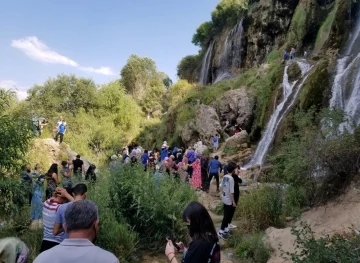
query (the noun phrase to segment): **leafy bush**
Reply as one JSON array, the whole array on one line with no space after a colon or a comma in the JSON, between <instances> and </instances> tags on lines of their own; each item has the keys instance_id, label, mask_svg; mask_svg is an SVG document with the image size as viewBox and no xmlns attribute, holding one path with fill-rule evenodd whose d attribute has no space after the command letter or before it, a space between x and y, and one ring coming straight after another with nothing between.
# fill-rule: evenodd
<instances>
[{"instance_id":1,"label":"leafy bush","mask_svg":"<svg viewBox=\"0 0 360 263\"><path fill-rule=\"evenodd\" d=\"M130 225L134 227L134 231L138 232L141 247L153 250L163 249L164 242L167 235L171 234L177 237L178 240L185 240L185 226L182 220L182 213L187 204L191 201L197 199L194 191L187 185L177 181L175 178L169 178L166 176L159 186L155 184L152 175L143 171L142 167L127 167L112 172L110 184L110 195L111 199L109 207L115 211L117 220L124 219Z\"/></svg>"},{"instance_id":2,"label":"leafy bush","mask_svg":"<svg viewBox=\"0 0 360 263\"><path fill-rule=\"evenodd\" d=\"M184 79L191 83L193 83L197 81L201 66L203 55L200 51L200 53L196 55L190 55L183 58L182 58L177 67L177 75L180 79Z\"/></svg>"},{"instance_id":3,"label":"leafy bush","mask_svg":"<svg viewBox=\"0 0 360 263\"><path fill-rule=\"evenodd\" d=\"M238 21L245 13L248 6L248 0L221 0L217 5L215 9L211 14L212 20L202 23L197 29L195 34L193 35L192 42L194 45L201 46L205 50L209 43L211 39L221 32L226 26L231 26L235 25Z\"/></svg>"},{"instance_id":4,"label":"leafy bush","mask_svg":"<svg viewBox=\"0 0 360 263\"><path fill-rule=\"evenodd\" d=\"M270 248L265 244L263 239L263 235L259 233L254 233L252 234L236 234L230 238L229 243L235 249L235 253L238 258L244 260L248 263L265 263L269 260L270 256Z\"/></svg>"},{"instance_id":5,"label":"leafy bush","mask_svg":"<svg viewBox=\"0 0 360 263\"><path fill-rule=\"evenodd\" d=\"M289 186L285 191L285 193L283 201L283 210L282 215L292 217L296 217L300 216L301 212L301 208L305 206L307 201L306 191L304 188L300 187L298 188L293 186Z\"/></svg>"},{"instance_id":6,"label":"leafy bush","mask_svg":"<svg viewBox=\"0 0 360 263\"><path fill-rule=\"evenodd\" d=\"M297 252L293 253L286 253L294 263L311 263L315 262L320 263L324 263L335 262L333 263L347 262L351 263L360 262L360 236L353 234L339 235L316 238L314 233L308 225L302 223L300 229L292 228L292 234L296 236Z\"/></svg>"},{"instance_id":7,"label":"leafy bush","mask_svg":"<svg viewBox=\"0 0 360 263\"><path fill-rule=\"evenodd\" d=\"M343 122L344 116L341 112L331 111L325 111L319 114L315 117L315 111L311 109L307 112L298 111L294 113L292 117L293 125L293 132L288 134L280 150L275 156L270 159L274 166L271 175L274 181L279 181L306 190L307 201L314 203L322 203L336 197L346 189L357 174L359 170L360 143L360 129L356 128L353 134L347 132L339 133L339 124ZM318 129L318 122L322 126L320 135Z\"/></svg>"},{"instance_id":8,"label":"leafy bush","mask_svg":"<svg viewBox=\"0 0 360 263\"><path fill-rule=\"evenodd\" d=\"M131 262L135 254L138 242L137 235L125 221L125 219L120 217L116 217L116 212L110 208L111 200L110 195L111 181L107 170L101 169L101 174L95 184L87 186L89 189L87 198L93 201L97 204L99 210L100 228L97 244L101 247L112 252L123 262Z\"/></svg>"},{"instance_id":9,"label":"leafy bush","mask_svg":"<svg viewBox=\"0 0 360 263\"><path fill-rule=\"evenodd\" d=\"M246 228L251 231L257 231L264 230L271 226L280 227L284 224L281 219L282 209L283 204L282 197L282 190L280 187L264 186L257 190L253 191L248 195L241 197L236 212L237 216L245 219L246 223Z\"/></svg>"}]
</instances>

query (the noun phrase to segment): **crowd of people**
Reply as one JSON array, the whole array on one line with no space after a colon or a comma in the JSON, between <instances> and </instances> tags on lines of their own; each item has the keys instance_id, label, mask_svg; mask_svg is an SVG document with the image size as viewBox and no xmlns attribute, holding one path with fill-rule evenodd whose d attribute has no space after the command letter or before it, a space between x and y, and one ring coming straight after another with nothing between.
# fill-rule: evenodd
<instances>
[{"instance_id":1,"label":"crowd of people","mask_svg":"<svg viewBox=\"0 0 360 263\"><path fill-rule=\"evenodd\" d=\"M224 215L220 229L216 231L214 224L206 208L198 202L191 202L185 209L183 213L183 220L187 227L191 241L187 247L181 242L174 243L176 240L167 239L165 253L169 261L173 263L178 262L175 254L179 252L183 253L182 263L206 263L220 263L220 250L219 239L227 240L231 230L237 227L231 223L239 198L239 187L243 182L239 177L240 169L235 163L231 162L224 165L220 162L218 155L211 158L208 153L200 153L195 146L186 149L179 147L170 147L164 140L161 149L145 150L135 144L123 149L120 159L116 154L110 158L125 166L142 166L146 172L153 173L154 183L160 185L161 179L171 176L184 183L190 184L192 188L201 191L209 192L212 179L216 180L216 191L220 193L224 208ZM32 172L28 165L24 166L21 175L21 183L27 200L32 206L32 220L42 219L43 231L43 239L41 244L40 253L34 262L73 262L77 261L90 262L120 262L113 254L98 247L93 244L99 230L99 221L97 207L93 202L86 200L87 192L87 185L81 182L86 178L84 164L79 155L74 160L61 162L60 170L57 163L52 164L47 173L42 174L40 165L36 164ZM0 241L0 251L2 242L7 246L13 243L23 251L22 255L29 252L26 246L19 240L10 238ZM220 172L224 172L224 177L220 185ZM44 194L43 187L43 181L48 182Z\"/></svg>"},{"instance_id":2,"label":"crowd of people","mask_svg":"<svg viewBox=\"0 0 360 263\"><path fill-rule=\"evenodd\" d=\"M44 174L40 165L37 163L32 171L29 164L23 166L20 175L21 183L21 196L18 198L19 202L31 205L32 214L31 214L34 225L38 222L34 222L42 218L43 198L48 199L52 197L57 187L61 186L66 188L70 188L74 185L83 181L83 179L93 182L96 181L95 166L91 164L85 172L85 165L79 154L74 160L62 161L60 169L58 163L53 163L47 171ZM44 192L44 182L46 182L46 187Z\"/></svg>"},{"instance_id":3,"label":"crowd of people","mask_svg":"<svg viewBox=\"0 0 360 263\"><path fill-rule=\"evenodd\" d=\"M153 176L157 184L160 178L167 176L173 176L184 183L188 183L196 190L201 190L209 193L211 182L214 178L216 182L216 191L220 193L220 185L222 189L221 195L224 206L224 219L218 234L220 238L225 240L228 238L230 229L238 228L232 224L232 220L239 198L239 186L245 182L240 177L241 170L239 166L232 162L224 165L220 162L217 154L211 159L208 153L201 153L196 150L196 147L188 147L188 149L177 147L170 147L165 140L160 150L156 148L151 151L143 149L135 144L123 149L122 154L121 164L125 166L128 165L140 165L144 167L144 171L154 172ZM223 171L224 176L221 185L220 184L220 175ZM219 136L215 134L214 139L214 144L216 139L218 144Z\"/></svg>"}]
</instances>

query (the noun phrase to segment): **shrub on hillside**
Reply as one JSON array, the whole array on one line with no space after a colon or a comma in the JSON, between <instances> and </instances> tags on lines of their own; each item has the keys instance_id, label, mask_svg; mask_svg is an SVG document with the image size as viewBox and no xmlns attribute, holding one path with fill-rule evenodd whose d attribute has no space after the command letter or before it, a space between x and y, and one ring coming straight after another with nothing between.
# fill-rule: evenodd
<instances>
[{"instance_id":1,"label":"shrub on hillside","mask_svg":"<svg viewBox=\"0 0 360 263\"><path fill-rule=\"evenodd\" d=\"M101 170L101 174L96 183L88 186L88 199L93 201L97 204L99 211L100 225L100 229L97 241L97 244L101 247L112 252L123 262L131 262L135 252L138 243L137 234L133 231L131 226L126 223L124 218L116 217L116 212L110 208L110 185L111 181L108 172L105 170Z\"/></svg>"},{"instance_id":2,"label":"shrub on hillside","mask_svg":"<svg viewBox=\"0 0 360 263\"><path fill-rule=\"evenodd\" d=\"M241 197L238 206L236 210L237 216L245 219L246 225L247 230L253 231L257 231L264 230L271 226L280 227L284 224L280 218L281 218L283 202L282 197L282 188L275 186L264 186L260 189L252 192L248 195Z\"/></svg>"},{"instance_id":3,"label":"shrub on hillside","mask_svg":"<svg viewBox=\"0 0 360 263\"><path fill-rule=\"evenodd\" d=\"M270 256L270 249L265 243L263 239L263 235L258 233L252 234L236 234L230 238L229 242L230 246L234 247L235 251L235 255L240 259L245 260L246 263L265 263L269 260Z\"/></svg>"},{"instance_id":4,"label":"shrub on hillside","mask_svg":"<svg viewBox=\"0 0 360 263\"><path fill-rule=\"evenodd\" d=\"M182 213L187 204L192 200L196 200L196 196L193 190L187 185L182 183L171 177L166 177L159 185L155 184L152 174L144 172L142 168L130 167L126 167L111 173L110 192L111 199L110 204L110 208L116 211L116 216L118 220L123 218L139 235L141 246L148 249L155 250L163 249L164 241L169 234L173 235L179 240L186 240L186 231L182 218Z\"/></svg>"},{"instance_id":5,"label":"shrub on hillside","mask_svg":"<svg viewBox=\"0 0 360 263\"><path fill-rule=\"evenodd\" d=\"M292 262L297 263L327 263L332 262L336 263L341 262L347 262L351 263L360 262L360 236L358 235L352 234L329 236L319 238L315 238L315 234L308 225L302 223L300 229L292 228L292 234L296 236L297 250L295 253L283 253L286 254L285 258L291 258Z\"/></svg>"},{"instance_id":6,"label":"shrub on hillside","mask_svg":"<svg viewBox=\"0 0 360 263\"><path fill-rule=\"evenodd\" d=\"M360 166L360 135L360 129L356 128L353 133L345 132L339 132L339 125L344 119L343 113L335 112L325 112L318 114L316 118L313 109L306 112L297 112L292 115L294 131L286 136L286 139L278 153L270 159L274 166L271 176L273 180L292 185L297 188L301 187L306 190L307 201L314 203L322 203L328 200L336 197L344 191L354 179L358 173ZM322 126L320 134L318 125L320 122Z\"/></svg>"}]
</instances>

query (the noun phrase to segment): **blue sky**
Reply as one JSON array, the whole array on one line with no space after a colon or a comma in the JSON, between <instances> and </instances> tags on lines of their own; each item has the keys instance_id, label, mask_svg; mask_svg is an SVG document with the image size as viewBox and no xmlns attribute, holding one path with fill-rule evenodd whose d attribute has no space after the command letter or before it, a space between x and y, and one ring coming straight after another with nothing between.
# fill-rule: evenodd
<instances>
[{"instance_id":1,"label":"blue sky","mask_svg":"<svg viewBox=\"0 0 360 263\"><path fill-rule=\"evenodd\" d=\"M172 79L176 81L176 67L181 58L187 55L197 53L198 49L191 42L192 35L201 23L210 19L210 14L219 0L85 0L65 0L61 1L43 0L30 1L26 0L12 1L8 0L3 2L0 9L0 86L8 88L15 86L18 90L19 97L24 97L26 90L36 84L42 84L48 78L63 73L92 78L96 83L101 84L119 77L120 70L124 65L131 54L150 57L156 62L158 69L167 73Z\"/></svg>"}]
</instances>

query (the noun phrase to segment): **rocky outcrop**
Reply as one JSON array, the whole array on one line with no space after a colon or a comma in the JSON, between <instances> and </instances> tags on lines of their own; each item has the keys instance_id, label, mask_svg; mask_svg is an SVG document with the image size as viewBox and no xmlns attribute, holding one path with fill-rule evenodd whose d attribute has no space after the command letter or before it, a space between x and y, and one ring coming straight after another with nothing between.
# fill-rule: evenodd
<instances>
[{"instance_id":1,"label":"rocky outcrop","mask_svg":"<svg viewBox=\"0 0 360 263\"><path fill-rule=\"evenodd\" d=\"M272 1L266 0L261 0L254 2L244 22L244 28L246 32L246 43L244 46L246 53L245 66L249 68L260 65L265 59L267 55L272 51L274 46L282 46L285 42L288 29L296 7L300 0L276 0Z\"/></svg>"},{"instance_id":2,"label":"rocky outcrop","mask_svg":"<svg viewBox=\"0 0 360 263\"><path fill-rule=\"evenodd\" d=\"M197 110L195 118L185 125L181 132L181 137L183 142L187 145L193 145L200 140L201 140L203 144L208 146L212 146L213 142L213 136L221 133L221 127L220 122L218 116L216 112L212 107L204 105L200 105Z\"/></svg>"},{"instance_id":3,"label":"rocky outcrop","mask_svg":"<svg viewBox=\"0 0 360 263\"><path fill-rule=\"evenodd\" d=\"M230 149L235 149L237 150L244 149L248 148L249 138L249 137L248 133L244 130L239 133L234 135L234 136L228 138L225 142L225 148Z\"/></svg>"},{"instance_id":4,"label":"rocky outcrop","mask_svg":"<svg viewBox=\"0 0 360 263\"><path fill-rule=\"evenodd\" d=\"M219 113L223 122L227 120L231 122L230 123L239 125L243 129L250 130L251 128L254 117L254 112L256 101L255 97L252 91L244 87L244 88L233 90L227 92L220 98L219 109Z\"/></svg>"},{"instance_id":5,"label":"rocky outcrop","mask_svg":"<svg viewBox=\"0 0 360 263\"><path fill-rule=\"evenodd\" d=\"M301 70L298 64L296 63L291 63L289 66L288 71L288 75L290 83L291 82L298 80L301 76Z\"/></svg>"}]
</instances>

